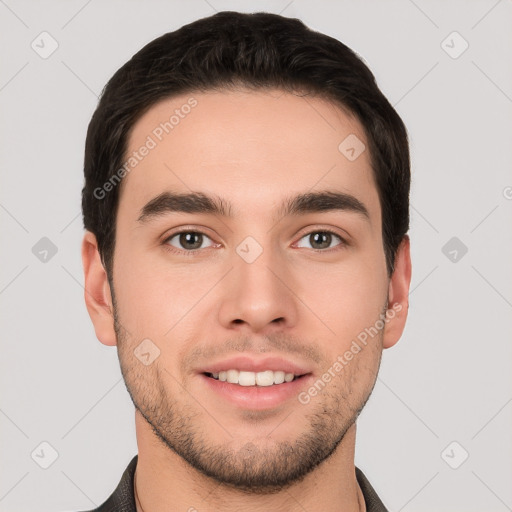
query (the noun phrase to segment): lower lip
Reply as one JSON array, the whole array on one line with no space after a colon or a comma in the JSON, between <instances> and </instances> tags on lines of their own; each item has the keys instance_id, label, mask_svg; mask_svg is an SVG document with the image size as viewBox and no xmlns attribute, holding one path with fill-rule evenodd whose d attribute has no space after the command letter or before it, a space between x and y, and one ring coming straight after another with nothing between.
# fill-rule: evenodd
<instances>
[{"instance_id":1,"label":"lower lip","mask_svg":"<svg viewBox=\"0 0 512 512\"><path fill-rule=\"evenodd\" d=\"M200 376L208 387L234 405L241 408L255 410L265 410L277 407L291 398L297 398L300 392L308 386L313 376L310 374L305 375L291 382L268 386L242 386L215 379L200 373Z\"/></svg>"}]
</instances>

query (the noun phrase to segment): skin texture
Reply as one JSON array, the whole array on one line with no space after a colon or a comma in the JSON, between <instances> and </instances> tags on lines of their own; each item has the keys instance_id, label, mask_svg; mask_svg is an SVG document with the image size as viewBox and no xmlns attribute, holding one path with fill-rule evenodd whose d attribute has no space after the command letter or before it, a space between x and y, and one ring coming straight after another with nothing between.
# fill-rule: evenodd
<instances>
[{"instance_id":1,"label":"skin texture","mask_svg":"<svg viewBox=\"0 0 512 512\"><path fill-rule=\"evenodd\" d=\"M352 163L337 149L340 142L353 133L368 146L361 123L326 100L276 91L238 91L185 94L153 105L136 124L130 135L128 153L139 148L158 125L193 97L198 103L123 180L118 214L113 277L114 291L110 289L93 234L86 231L82 247L87 305L98 339L106 345L116 345L126 385L134 402L139 459L136 474L138 496L145 512L169 510L323 510L365 511L364 501L355 476L354 457L357 418L375 384L383 349L395 345L402 333L406 321L411 270L408 237L401 242L392 279L387 276L381 229L381 210L367 149ZM295 397L274 408L258 411L236 407L207 387L197 368L242 353L249 356L277 355L305 366L317 380L328 371L362 331L375 325L387 307L395 312L386 324L306 405ZM137 220L145 203L165 191L213 193L232 203L235 213L231 219L209 214L171 213L143 224ZM294 194L328 189L353 195L368 208L369 219L350 211L333 211L276 218L280 202ZM264 249L252 264L242 259L235 249L249 235ZM172 235L181 227L205 234L195 254ZM160 351L159 357L146 367L133 352L148 337ZM330 229L347 241L332 237L324 250L308 235Z\"/></svg>"}]
</instances>

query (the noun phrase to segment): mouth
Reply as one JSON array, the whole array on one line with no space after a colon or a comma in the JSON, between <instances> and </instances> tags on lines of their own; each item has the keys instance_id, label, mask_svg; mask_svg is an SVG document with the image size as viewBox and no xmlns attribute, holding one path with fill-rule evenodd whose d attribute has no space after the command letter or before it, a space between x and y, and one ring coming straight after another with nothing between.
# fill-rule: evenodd
<instances>
[{"instance_id":1,"label":"mouth","mask_svg":"<svg viewBox=\"0 0 512 512\"><path fill-rule=\"evenodd\" d=\"M212 361L206 366L196 370L206 393L210 395L213 402L219 400L224 404L229 404L237 409L242 409L255 411L262 410L268 411L272 409L278 411L285 407L294 407L299 403L297 396L314 381L313 369L304 361L295 360L277 355L268 355L258 358L256 354L243 354L227 358L222 361Z\"/></svg>"},{"instance_id":2,"label":"mouth","mask_svg":"<svg viewBox=\"0 0 512 512\"><path fill-rule=\"evenodd\" d=\"M309 374L295 374L277 370L279 371L266 370L258 372L245 371L234 369L229 370L217 372L204 372L203 374L208 377L215 380L245 387L265 387L278 386L298 380Z\"/></svg>"},{"instance_id":3,"label":"mouth","mask_svg":"<svg viewBox=\"0 0 512 512\"><path fill-rule=\"evenodd\" d=\"M208 393L212 393L212 403L218 399L240 410L265 411L273 410L278 411L288 403L287 407L295 407L299 405L297 398L302 391L313 383L314 377L312 373L296 374L278 371L265 371L255 372L232 370L215 372L201 372L199 375Z\"/></svg>"}]
</instances>

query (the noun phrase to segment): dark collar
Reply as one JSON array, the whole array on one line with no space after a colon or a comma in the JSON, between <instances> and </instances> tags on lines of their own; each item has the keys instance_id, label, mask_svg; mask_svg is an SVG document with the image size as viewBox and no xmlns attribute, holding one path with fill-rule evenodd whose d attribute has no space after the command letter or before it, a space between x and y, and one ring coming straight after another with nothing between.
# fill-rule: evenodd
<instances>
[{"instance_id":1,"label":"dark collar","mask_svg":"<svg viewBox=\"0 0 512 512\"><path fill-rule=\"evenodd\" d=\"M356 476L359 485L364 496L366 507L367 512L388 512L388 511L382 502L374 489L362 471L356 466L355 468Z\"/></svg>"},{"instance_id":2,"label":"dark collar","mask_svg":"<svg viewBox=\"0 0 512 512\"><path fill-rule=\"evenodd\" d=\"M117 487L113 493L103 505L91 512L136 512L133 482L138 455L135 455L125 470ZM362 471L355 466L356 477L365 499L366 507L367 512L388 512L382 502Z\"/></svg>"}]
</instances>

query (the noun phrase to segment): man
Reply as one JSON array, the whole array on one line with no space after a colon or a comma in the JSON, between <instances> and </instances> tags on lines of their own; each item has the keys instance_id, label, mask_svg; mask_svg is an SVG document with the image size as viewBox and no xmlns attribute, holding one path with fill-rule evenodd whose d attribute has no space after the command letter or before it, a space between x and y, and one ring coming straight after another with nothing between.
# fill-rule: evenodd
<instances>
[{"instance_id":1,"label":"man","mask_svg":"<svg viewBox=\"0 0 512 512\"><path fill-rule=\"evenodd\" d=\"M222 12L151 41L117 72L107 85L89 127L86 144L83 201L85 232L82 249L87 307L100 342L117 347L123 377L134 404L138 452L126 470L116 491L97 511L167 512L172 510L379 511L387 510L354 460L356 420L374 388L383 350L396 344L406 322L411 268L408 237L410 168L407 136L404 124L377 87L373 75L356 54L340 42L306 28L300 21L266 13L246 14Z\"/></svg>"}]
</instances>

